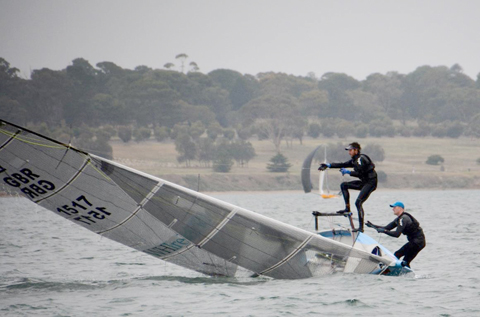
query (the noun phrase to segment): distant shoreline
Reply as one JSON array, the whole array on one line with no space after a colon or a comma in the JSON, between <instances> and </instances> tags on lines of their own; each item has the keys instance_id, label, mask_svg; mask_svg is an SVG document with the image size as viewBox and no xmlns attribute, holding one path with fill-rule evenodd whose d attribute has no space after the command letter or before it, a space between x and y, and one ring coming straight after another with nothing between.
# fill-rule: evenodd
<instances>
[{"instance_id":1,"label":"distant shoreline","mask_svg":"<svg viewBox=\"0 0 480 317\"><path fill-rule=\"evenodd\" d=\"M250 193L298 191L303 192L300 176L286 173L273 173L270 175L247 175L214 173L197 176L189 174L185 175L169 174L171 175L160 175L159 178L202 193L216 194L227 193ZM377 190L387 191L406 190L480 190L480 180L474 177L458 176L448 176L425 174L396 174L388 176L387 181L379 183ZM333 175L330 179L330 190L334 191L339 190L340 181L349 180ZM0 191L0 197L7 197L16 196L5 191ZM313 186L312 192L318 191L316 182L312 178Z\"/></svg>"}]
</instances>

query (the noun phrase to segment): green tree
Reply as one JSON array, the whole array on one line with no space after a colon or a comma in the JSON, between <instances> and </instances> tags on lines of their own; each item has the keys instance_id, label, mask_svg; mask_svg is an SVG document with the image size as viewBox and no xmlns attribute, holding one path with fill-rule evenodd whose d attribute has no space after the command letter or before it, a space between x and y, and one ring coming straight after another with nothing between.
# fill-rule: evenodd
<instances>
[{"instance_id":1,"label":"green tree","mask_svg":"<svg viewBox=\"0 0 480 317\"><path fill-rule=\"evenodd\" d=\"M162 142L163 141L169 137L169 129L165 127L158 127L154 129L154 134L155 138L158 142Z\"/></svg>"},{"instance_id":2,"label":"green tree","mask_svg":"<svg viewBox=\"0 0 480 317\"><path fill-rule=\"evenodd\" d=\"M210 162L214 160L215 156L215 152L216 150L214 142L211 138L199 138L197 141L197 157L199 161L199 162L203 163L205 167L206 167L210 166Z\"/></svg>"},{"instance_id":3,"label":"green tree","mask_svg":"<svg viewBox=\"0 0 480 317\"><path fill-rule=\"evenodd\" d=\"M307 134L311 137L315 139L317 139L319 136L321 132L321 128L319 124L317 123L312 123L308 125L308 130Z\"/></svg>"},{"instance_id":4,"label":"green tree","mask_svg":"<svg viewBox=\"0 0 480 317\"><path fill-rule=\"evenodd\" d=\"M233 129L224 129L223 133L225 138L229 140L233 140L235 137L235 130Z\"/></svg>"},{"instance_id":5,"label":"green tree","mask_svg":"<svg viewBox=\"0 0 480 317\"><path fill-rule=\"evenodd\" d=\"M270 159L270 163L267 163L267 170L270 172L287 172L288 170L292 165L289 162L288 164L288 160L283 154L279 153Z\"/></svg>"},{"instance_id":6,"label":"green tree","mask_svg":"<svg viewBox=\"0 0 480 317\"><path fill-rule=\"evenodd\" d=\"M69 126L74 121L80 126L83 120L69 120L68 118L70 105L75 103L74 97L75 93L74 84L68 76L63 72L54 71L49 69L44 68L40 70L34 70L31 75L31 79L29 85L30 101L30 113L35 114L35 117L28 117L33 122L44 122L51 126L57 126L60 121L64 118ZM82 114L79 118L85 118Z\"/></svg>"},{"instance_id":7,"label":"green tree","mask_svg":"<svg viewBox=\"0 0 480 317\"><path fill-rule=\"evenodd\" d=\"M480 111L479 113L472 117L469 122L467 128L467 134L473 136L478 137L476 138L480 137Z\"/></svg>"},{"instance_id":8,"label":"green tree","mask_svg":"<svg viewBox=\"0 0 480 317\"><path fill-rule=\"evenodd\" d=\"M215 155L215 158L213 162L213 168L215 172L219 172L226 173L230 171L233 165L233 159L231 154L230 151L229 145L226 143L222 143L217 146L217 147Z\"/></svg>"},{"instance_id":9,"label":"green tree","mask_svg":"<svg viewBox=\"0 0 480 317\"><path fill-rule=\"evenodd\" d=\"M131 140L132 136L132 131L131 127L127 126L122 126L118 128L118 132L117 132L119 137L124 143L128 143Z\"/></svg>"},{"instance_id":10,"label":"green tree","mask_svg":"<svg viewBox=\"0 0 480 317\"><path fill-rule=\"evenodd\" d=\"M370 144L367 144L362 150L362 152L366 154L375 162L381 162L385 160L385 152L382 146L378 144L374 143Z\"/></svg>"},{"instance_id":11,"label":"green tree","mask_svg":"<svg viewBox=\"0 0 480 317\"><path fill-rule=\"evenodd\" d=\"M223 133L223 129L218 122L213 122L215 123L210 124L207 129L207 136L214 141L217 139L218 135L222 134Z\"/></svg>"},{"instance_id":12,"label":"green tree","mask_svg":"<svg viewBox=\"0 0 480 317\"><path fill-rule=\"evenodd\" d=\"M98 92L98 83L97 79L98 71L86 60L82 58L73 59L72 65L66 67L66 74L71 82L71 98L64 108L64 117L67 124L74 126L78 126L85 122L90 122L95 117L93 111L91 101L92 97Z\"/></svg>"},{"instance_id":13,"label":"green tree","mask_svg":"<svg viewBox=\"0 0 480 317\"><path fill-rule=\"evenodd\" d=\"M244 126L254 125L257 132L263 134L273 143L277 152L279 152L281 142L290 131L291 127L295 125L295 121L298 117L298 104L296 99L288 95L276 96L267 95L254 99L240 109Z\"/></svg>"},{"instance_id":14,"label":"green tree","mask_svg":"<svg viewBox=\"0 0 480 317\"><path fill-rule=\"evenodd\" d=\"M151 129L145 127L141 127L139 128L134 130L133 135L134 138L136 142L142 142L148 140L151 136Z\"/></svg>"},{"instance_id":15,"label":"green tree","mask_svg":"<svg viewBox=\"0 0 480 317\"><path fill-rule=\"evenodd\" d=\"M258 93L259 89L259 84L255 77L249 75L245 75L245 76L237 78L234 85L229 92L229 97L233 106L232 110L236 111L240 109L243 105L247 103L254 98L255 98Z\"/></svg>"},{"instance_id":16,"label":"green tree","mask_svg":"<svg viewBox=\"0 0 480 317\"><path fill-rule=\"evenodd\" d=\"M397 111L401 101L401 97L403 93L403 81L404 75L401 75L396 72L389 72L385 75L377 73L371 75L367 77L363 85L366 90L374 94L379 105L385 113L392 118L396 117L400 117Z\"/></svg>"},{"instance_id":17,"label":"green tree","mask_svg":"<svg viewBox=\"0 0 480 317\"><path fill-rule=\"evenodd\" d=\"M299 99L301 113L305 116L312 116L325 117L328 109L328 102L329 100L327 91L318 89L303 92Z\"/></svg>"},{"instance_id":18,"label":"green tree","mask_svg":"<svg viewBox=\"0 0 480 317\"><path fill-rule=\"evenodd\" d=\"M188 130L189 135L195 140L197 140L205 131L205 127L202 122L198 121L197 121L192 124L191 125Z\"/></svg>"},{"instance_id":19,"label":"green tree","mask_svg":"<svg viewBox=\"0 0 480 317\"><path fill-rule=\"evenodd\" d=\"M432 155L427 158L426 164L433 165L439 165L440 163L444 163L444 161L445 161L443 157L437 154L433 155Z\"/></svg>"},{"instance_id":20,"label":"green tree","mask_svg":"<svg viewBox=\"0 0 480 317\"><path fill-rule=\"evenodd\" d=\"M325 111L320 115L323 117L335 117L353 121L355 116L353 101L347 92L353 90L360 88L360 83L352 77L341 73L329 73L323 74L317 88L328 91L329 101Z\"/></svg>"},{"instance_id":21,"label":"green tree","mask_svg":"<svg viewBox=\"0 0 480 317\"><path fill-rule=\"evenodd\" d=\"M175 59L180 60L181 65L180 68L182 73L184 73L185 63L185 62L188 57L188 55L184 53L182 53L177 55L176 54Z\"/></svg>"},{"instance_id":22,"label":"green tree","mask_svg":"<svg viewBox=\"0 0 480 317\"><path fill-rule=\"evenodd\" d=\"M180 133L175 139L175 146L176 150L179 154L177 157L177 161L181 163L185 162L187 167L191 166L191 161L196 158L197 148L195 143L191 139L189 135L185 133Z\"/></svg>"},{"instance_id":23,"label":"green tree","mask_svg":"<svg viewBox=\"0 0 480 317\"><path fill-rule=\"evenodd\" d=\"M233 158L237 163L239 165L244 168L244 165L248 165L248 162L256 156L255 150L250 142L247 142L243 140L239 140L232 142L230 145L230 152Z\"/></svg>"}]
</instances>

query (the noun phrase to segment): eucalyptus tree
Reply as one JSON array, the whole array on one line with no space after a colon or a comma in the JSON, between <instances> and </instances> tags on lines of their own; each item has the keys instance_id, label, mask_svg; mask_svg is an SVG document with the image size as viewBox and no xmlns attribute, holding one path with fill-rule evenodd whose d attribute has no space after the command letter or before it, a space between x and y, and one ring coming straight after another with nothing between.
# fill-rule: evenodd
<instances>
[{"instance_id":1,"label":"eucalyptus tree","mask_svg":"<svg viewBox=\"0 0 480 317\"><path fill-rule=\"evenodd\" d=\"M80 118L75 118L69 119L69 112L72 116L75 112L71 111L77 101L75 98L79 93L74 86L76 82L71 80L64 71L56 71L45 68L32 71L28 92L30 96L29 101L30 114L34 114L34 116L29 115L27 119L37 123L45 122L50 126L57 126L64 118L68 124L75 122L80 125L86 117L81 113L82 109L78 109ZM81 98L82 102L87 102L85 98Z\"/></svg>"},{"instance_id":2,"label":"eucalyptus tree","mask_svg":"<svg viewBox=\"0 0 480 317\"><path fill-rule=\"evenodd\" d=\"M264 95L275 95L288 94L298 98L304 93L316 89L316 82L310 78L306 77L299 77L282 73L266 72L268 73L261 73L256 76L259 78L260 89L260 93Z\"/></svg>"},{"instance_id":3,"label":"eucalyptus tree","mask_svg":"<svg viewBox=\"0 0 480 317\"><path fill-rule=\"evenodd\" d=\"M188 55L183 53L177 55L176 54L175 59L180 60L181 65L180 68L181 72L184 73L185 63L185 62L188 57Z\"/></svg>"},{"instance_id":4,"label":"eucalyptus tree","mask_svg":"<svg viewBox=\"0 0 480 317\"><path fill-rule=\"evenodd\" d=\"M67 66L66 70L66 74L72 85L72 96L71 100L64 109L64 116L67 124L74 126L78 126L84 123L91 123L91 121L94 116L92 109L90 100L98 91L98 71L86 60L82 58L77 58L72 61L72 65Z\"/></svg>"},{"instance_id":5,"label":"eucalyptus tree","mask_svg":"<svg viewBox=\"0 0 480 317\"><path fill-rule=\"evenodd\" d=\"M403 88L402 81L404 76L395 72L389 72L385 75L377 73L368 76L363 83L364 90L376 95L376 102L383 110L386 114L392 118L399 117L398 109L401 105L400 104Z\"/></svg>"},{"instance_id":6,"label":"eucalyptus tree","mask_svg":"<svg viewBox=\"0 0 480 317\"><path fill-rule=\"evenodd\" d=\"M320 115L323 117L337 117L349 120L353 119L355 115L352 99L348 95L346 91L358 89L361 85L359 81L356 80L352 77L342 73L334 73L330 72L323 75L318 83L318 88L327 91L329 100L327 110Z\"/></svg>"},{"instance_id":7,"label":"eucalyptus tree","mask_svg":"<svg viewBox=\"0 0 480 317\"><path fill-rule=\"evenodd\" d=\"M328 101L329 100L327 91L318 89L307 91L302 93L299 99L301 110L301 114L304 116L313 116L318 117L323 116L326 111L327 111Z\"/></svg>"},{"instance_id":8,"label":"eucalyptus tree","mask_svg":"<svg viewBox=\"0 0 480 317\"><path fill-rule=\"evenodd\" d=\"M257 96L260 86L258 81L253 75L243 75L237 71L226 69L218 69L208 73L208 75L216 85L227 91L228 91L230 100L232 104L232 110L238 110L242 106Z\"/></svg>"},{"instance_id":9,"label":"eucalyptus tree","mask_svg":"<svg viewBox=\"0 0 480 317\"><path fill-rule=\"evenodd\" d=\"M27 116L30 117L35 118L36 114L28 109L28 102L27 97L29 94L28 81L18 77L19 68L11 67L9 62L0 57L0 116L6 120L7 120L21 124L25 124L27 120Z\"/></svg>"},{"instance_id":10,"label":"eucalyptus tree","mask_svg":"<svg viewBox=\"0 0 480 317\"><path fill-rule=\"evenodd\" d=\"M240 113L242 117L243 125L246 126L253 125L257 133L264 134L273 144L278 153L280 150L280 146L282 141L291 130L299 116L299 107L297 99L289 95L264 95L251 101L240 109Z\"/></svg>"}]
</instances>

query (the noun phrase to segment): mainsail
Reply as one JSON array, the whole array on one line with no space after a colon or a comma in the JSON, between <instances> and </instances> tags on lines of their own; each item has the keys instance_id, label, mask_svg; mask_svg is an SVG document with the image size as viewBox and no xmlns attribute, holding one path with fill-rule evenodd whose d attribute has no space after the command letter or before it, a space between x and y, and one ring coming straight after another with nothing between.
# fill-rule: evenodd
<instances>
[{"instance_id":1,"label":"mainsail","mask_svg":"<svg viewBox=\"0 0 480 317\"><path fill-rule=\"evenodd\" d=\"M0 121L0 178L5 190L18 192L43 207L93 232L158 258L208 275L235 276L238 266L257 274L278 278L291 279L304 278L337 272L373 273L392 263L391 257L379 256L292 226L130 168L51 139L24 128L4 121Z\"/></svg>"},{"instance_id":2,"label":"mainsail","mask_svg":"<svg viewBox=\"0 0 480 317\"><path fill-rule=\"evenodd\" d=\"M331 195L330 190L328 182L328 170L321 170L319 174L319 188L320 196L325 199L338 197L338 195L332 194ZM324 163L327 163L327 148L328 147L324 146Z\"/></svg>"},{"instance_id":3,"label":"mainsail","mask_svg":"<svg viewBox=\"0 0 480 317\"><path fill-rule=\"evenodd\" d=\"M311 167L313 159L316 157L318 150L323 146L318 146L306 157L303 163L302 168L301 175L301 179L303 187L305 193L310 193L313 187L311 180ZM334 194L330 194L330 191L328 185L327 171L320 171L319 176L319 193L322 198L333 198L338 196ZM325 147L325 158L324 162L327 163L326 156L326 145Z\"/></svg>"}]
</instances>

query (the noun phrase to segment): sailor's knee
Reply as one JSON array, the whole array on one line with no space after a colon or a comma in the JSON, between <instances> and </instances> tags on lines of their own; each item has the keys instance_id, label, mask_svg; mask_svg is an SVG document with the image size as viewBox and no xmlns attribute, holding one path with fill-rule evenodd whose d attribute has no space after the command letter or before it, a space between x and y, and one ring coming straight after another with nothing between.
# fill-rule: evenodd
<instances>
[{"instance_id":1,"label":"sailor's knee","mask_svg":"<svg viewBox=\"0 0 480 317\"><path fill-rule=\"evenodd\" d=\"M355 207L356 205L357 209L360 209L362 207L363 201L358 199L355 201Z\"/></svg>"},{"instance_id":2,"label":"sailor's knee","mask_svg":"<svg viewBox=\"0 0 480 317\"><path fill-rule=\"evenodd\" d=\"M344 183L341 183L340 188L343 190L347 189L348 187L346 182L342 182Z\"/></svg>"}]
</instances>

